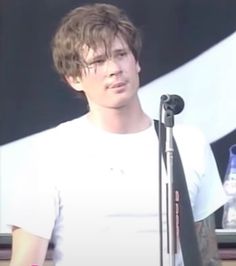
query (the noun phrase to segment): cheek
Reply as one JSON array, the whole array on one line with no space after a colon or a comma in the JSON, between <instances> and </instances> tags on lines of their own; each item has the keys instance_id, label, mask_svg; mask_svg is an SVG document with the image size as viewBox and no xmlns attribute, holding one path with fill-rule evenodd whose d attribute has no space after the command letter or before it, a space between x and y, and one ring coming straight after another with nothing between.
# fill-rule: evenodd
<instances>
[{"instance_id":1,"label":"cheek","mask_svg":"<svg viewBox=\"0 0 236 266\"><path fill-rule=\"evenodd\" d=\"M102 82L103 81L96 76L96 75L94 76L90 75L90 76L84 79L83 82L83 89L86 95L90 97L94 97L95 95L99 95L102 91L101 89L103 85Z\"/></svg>"},{"instance_id":2,"label":"cheek","mask_svg":"<svg viewBox=\"0 0 236 266\"><path fill-rule=\"evenodd\" d=\"M88 72L86 76L84 76L83 80L83 84L86 85L87 89L88 87L89 86L93 86L102 81L101 80L101 79L97 73L93 71L89 71L91 72Z\"/></svg>"}]
</instances>

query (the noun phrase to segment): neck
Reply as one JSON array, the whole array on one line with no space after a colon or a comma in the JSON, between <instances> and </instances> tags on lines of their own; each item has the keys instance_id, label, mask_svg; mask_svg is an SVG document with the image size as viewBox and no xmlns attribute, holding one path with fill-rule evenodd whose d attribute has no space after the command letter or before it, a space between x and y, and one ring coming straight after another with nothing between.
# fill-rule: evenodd
<instances>
[{"instance_id":1,"label":"neck","mask_svg":"<svg viewBox=\"0 0 236 266\"><path fill-rule=\"evenodd\" d=\"M144 130L150 126L150 121L149 117L145 114L141 108L139 101L134 107L127 106L119 108L110 108L98 107L90 106L90 110L88 114L88 118L92 123L101 128L112 133L118 133L122 134L127 133L135 133Z\"/></svg>"}]
</instances>

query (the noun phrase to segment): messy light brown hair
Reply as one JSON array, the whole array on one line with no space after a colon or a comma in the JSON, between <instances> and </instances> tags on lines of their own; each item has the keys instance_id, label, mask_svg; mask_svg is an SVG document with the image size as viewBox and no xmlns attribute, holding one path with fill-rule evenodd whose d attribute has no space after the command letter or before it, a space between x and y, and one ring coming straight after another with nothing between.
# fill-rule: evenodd
<instances>
[{"instance_id":1,"label":"messy light brown hair","mask_svg":"<svg viewBox=\"0 0 236 266\"><path fill-rule=\"evenodd\" d=\"M137 29L126 15L124 11L115 6L108 4L103 4L95 3L97 4L85 5L77 8L68 13L62 20L56 32L52 41L52 54L55 67L58 73L64 78L70 76L74 78L82 76L83 70L86 65L83 56L83 47L86 46L96 51L97 48L103 45L107 54L110 54L111 44L116 36L121 37L127 44L134 56L136 60L138 60L141 48L141 38Z\"/></svg>"}]
</instances>

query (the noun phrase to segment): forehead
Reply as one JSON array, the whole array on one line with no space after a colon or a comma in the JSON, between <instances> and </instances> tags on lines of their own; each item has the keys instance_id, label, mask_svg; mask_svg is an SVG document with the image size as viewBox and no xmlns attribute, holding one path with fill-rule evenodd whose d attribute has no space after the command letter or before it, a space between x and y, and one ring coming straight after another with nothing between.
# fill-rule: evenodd
<instances>
[{"instance_id":1,"label":"forehead","mask_svg":"<svg viewBox=\"0 0 236 266\"><path fill-rule=\"evenodd\" d=\"M103 42L103 43L97 45L97 47L93 48L86 45L83 46L83 51L82 49L83 56L86 61L95 57L104 55L108 56L113 53L120 50L126 50L128 49L128 45L127 44L122 38L116 37L112 40L110 44L108 43Z\"/></svg>"}]
</instances>

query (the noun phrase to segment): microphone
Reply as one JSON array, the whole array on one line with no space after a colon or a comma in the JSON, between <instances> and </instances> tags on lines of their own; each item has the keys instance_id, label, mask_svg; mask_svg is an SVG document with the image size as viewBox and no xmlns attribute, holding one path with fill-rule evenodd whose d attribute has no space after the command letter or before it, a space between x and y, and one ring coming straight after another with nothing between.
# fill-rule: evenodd
<instances>
[{"instance_id":1,"label":"microphone","mask_svg":"<svg viewBox=\"0 0 236 266\"><path fill-rule=\"evenodd\" d=\"M161 96L161 102L163 103L165 111L166 110L170 110L175 114L179 114L184 108L184 100L180 96L172 94L174 95L172 95L166 94Z\"/></svg>"}]
</instances>

